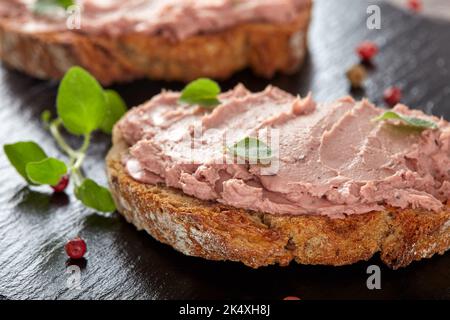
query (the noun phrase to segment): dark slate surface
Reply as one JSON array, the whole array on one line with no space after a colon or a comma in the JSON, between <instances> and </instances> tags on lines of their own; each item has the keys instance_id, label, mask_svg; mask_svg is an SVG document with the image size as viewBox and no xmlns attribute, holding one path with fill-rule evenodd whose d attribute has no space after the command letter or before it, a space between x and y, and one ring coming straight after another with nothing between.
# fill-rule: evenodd
<instances>
[{"instance_id":1,"label":"dark slate surface","mask_svg":"<svg viewBox=\"0 0 450 320\"><path fill-rule=\"evenodd\" d=\"M46 188L29 190L0 154L0 299L69 299L73 298L102 299L165 299L254 298L279 299L288 295L296 295L305 299L330 298L393 298L427 298L450 299L450 254L415 263L406 269L392 271L382 267L382 290L371 291L366 288L366 267L371 264L381 264L378 258L351 266L338 268L291 265L287 268L271 267L253 270L236 263L212 262L184 256L157 242L143 232L138 232L118 215L100 215L84 208L76 202L71 194L54 196ZM346 69L358 60L353 53L355 45L366 38L374 40L381 44L381 53L367 83L366 92L354 92L358 96L365 95L377 103L382 103L381 97L384 87L395 84L403 87L407 104L450 119L450 24L443 22L428 20L382 4L382 30L370 31L365 27L367 2L362 0L347 0L343 1L317 0L310 38L310 56L303 71L299 75L278 77L271 82L291 92L304 95L311 89L318 100L331 100L347 94L349 90L344 74ZM27 139L39 141L51 155L59 154L49 135L41 126L38 120L42 109L53 108L57 84L35 80L2 67L0 73L0 144ZM67 290L66 258L63 248L65 240L79 234L88 241L89 251L87 259L82 263L81 290ZM164 88L179 89L182 84L143 81L117 88L131 106L144 101ZM103 158L109 146L109 136L97 135L85 167L89 175L105 183ZM254 90L262 89L269 81L258 79L245 71L222 85L226 89L241 81Z\"/></svg>"}]
</instances>

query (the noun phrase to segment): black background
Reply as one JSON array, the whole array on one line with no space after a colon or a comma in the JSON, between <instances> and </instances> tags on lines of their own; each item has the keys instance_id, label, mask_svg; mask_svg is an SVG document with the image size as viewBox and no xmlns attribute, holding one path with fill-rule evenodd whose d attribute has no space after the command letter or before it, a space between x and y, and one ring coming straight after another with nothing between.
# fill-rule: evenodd
<instances>
[{"instance_id":1,"label":"black background","mask_svg":"<svg viewBox=\"0 0 450 320\"><path fill-rule=\"evenodd\" d=\"M398 299L411 298L450 299L450 255L437 256L429 260L418 262L404 269L393 271L382 266L382 290L369 291L366 286L366 266L381 263L377 257L370 261L340 268L295 265L285 268L275 266L253 270L236 263L207 261L182 255L154 240L144 232L138 232L117 214L100 215L80 205L73 197L70 190L67 195L54 195L45 187L30 190L10 166L2 152L0 156L0 299L70 299L74 298L97 299L280 299L291 294L306 299L372 299L377 298ZM380 2L382 17L382 30L367 30L366 24L368 0L317 0L310 35L310 54L302 71L294 76L278 76L271 81L256 78L250 72L242 72L221 85L226 90L241 81L252 90L260 90L271 83L293 93L305 94L311 90L318 101L328 101L351 93L345 77L345 70L358 61L353 49L360 41L368 39L378 42L381 50L366 85L366 91L352 92L355 97L365 96L382 105L382 91L390 85L399 85L404 91L404 102L412 107L450 119L450 23L429 19L397 9ZM54 105L57 83L36 80L2 67L0 71L0 144L24 140L34 140L40 143L50 155L61 157L49 134L40 126L39 115L46 108L54 109ZM66 240L79 234L88 242L88 253L86 261L82 263L81 290L67 290L66 257L63 248ZM115 87L131 106L144 102L163 88L180 89L184 85L162 82L141 81L132 84ZM110 137L97 134L84 167L89 177L106 184L103 158L110 145Z\"/></svg>"}]
</instances>

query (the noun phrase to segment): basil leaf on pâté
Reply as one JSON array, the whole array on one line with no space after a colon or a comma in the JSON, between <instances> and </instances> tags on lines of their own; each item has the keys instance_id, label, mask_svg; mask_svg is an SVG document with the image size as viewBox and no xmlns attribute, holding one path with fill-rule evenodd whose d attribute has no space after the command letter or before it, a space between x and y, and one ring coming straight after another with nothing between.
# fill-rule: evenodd
<instances>
[{"instance_id":1,"label":"basil leaf on p\u00e2t\u00e9","mask_svg":"<svg viewBox=\"0 0 450 320\"><path fill-rule=\"evenodd\" d=\"M57 99L57 112L63 123L65 128L71 133L77 135L85 135L89 134L93 131L100 128L104 119L106 112L106 101L103 89L94 77L85 70L79 67L72 67L64 76L59 87Z\"/></svg>"},{"instance_id":2,"label":"basil leaf on p\u00e2t\u00e9","mask_svg":"<svg viewBox=\"0 0 450 320\"><path fill-rule=\"evenodd\" d=\"M75 194L78 200L79 200L86 206L93 209L97 210L101 212L112 212L116 210L116 207L111 194L108 189L99 185L94 181L90 179L85 179L80 186L77 186L75 190Z\"/></svg>"},{"instance_id":3,"label":"basil leaf on p\u00e2t\u00e9","mask_svg":"<svg viewBox=\"0 0 450 320\"><path fill-rule=\"evenodd\" d=\"M28 183L33 184L30 180L27 175L26 168L27 164L31 162L38 162L43 160L47 158L46 154L43 150L37 143L30 141L24 142L19 142L12 144L8 144L4 145L4 151L11 164L14 166L17 171Z\"/></svg>"},{"instance_id":4,"label":"basil leaf on p\u00e2t\u00e9","mask_svg":"<svg viewBox=\"0 0 450 320\"><path fill-rule=\"evenodd\" d=\"M227 148L227 152L232 155L236 156L251 162L258 163L269 160L273 157L271 148L265 143L256 138L250 137L246 137L233 145Z\"/></svg>"},{"instance_id":5,"label":"basil leaf on p\u00e2t\u00e9","mask_svg":"<svg viewBox=\"0 0 450 320\"><path fill-rule=\"evenodd\" d=\"M114 125L125 113L127 109L126 105L124 101L116 91L112 90L106 90L104 91L106 103L106 114L104 120L101 125L100 129L107 134L111 134Z\"/></svg>"},{"instance_id":6,"label":"basil leaf on p\u00e2t\u00e9","mask_svg":"<svg viewBox=\"0 0 450 320\"><path fill-rule=\"evenodd\" d=\"M38 0L34 3L33 8L33 10L37 13L42 14L46 14L50 13L54 10L60 8L67 10L67 9L75 4L75 0Z\"/></svg>"},{"instance_id":7,"label":"basil leaf on p\u00e2t\u00e9","mask_svg":"<svg viewBox=\"0 0 450 320\"><path fill-rule=\"evenodd\" d=\"M26 165L26 172L28 177L30 181L36 184L45 185L55 186L67 172L67 168L64 162L54 158L47 158L43 160L38 162L31 162Z\"/></svg>"},{"instance_id":8,"label":"basil leaf on p\u00e2t\u00e9","mask_svg":"<svg viewBox=\"0 0 450 320\"><path fill-rule=\"evenodd\" d=\"M437 129L438 127L436 123L435 122L424 119L418 118L402 115L392 111L388 111L378 117L374 118L373 121L381 121L393 119L395 120L399 120L405 124L412 127L420 129Z\"/></svg>"},{"instance_id":9,"label":"basil leaf on p\u00e2t\u00e9","mask_svg":"<svg viewBox=\"0 0 450 320\"><path fill-rule=\"evenodd\" d=\"M74 5L75 3L75 1L73 0L51 0L49 1L54 2L58 5L64 8L64 9L68 9L69 7Z\"/></svg>"},{"instance_id":10,"label":"basil leaf on p\u00e2t\u00e9","mask_svg":"<svg viewBox=\"0 0 450 320\"><path fill-rule=\"evenodd\" d=\"M220 103L217 97L220 94L221 90L220 86L214 81L206 78L201 78L188 84L183 90L181 94L180 101L183 102L194 105L198 105L206 109L212 109Z\"/></svg>"}]
</instances>

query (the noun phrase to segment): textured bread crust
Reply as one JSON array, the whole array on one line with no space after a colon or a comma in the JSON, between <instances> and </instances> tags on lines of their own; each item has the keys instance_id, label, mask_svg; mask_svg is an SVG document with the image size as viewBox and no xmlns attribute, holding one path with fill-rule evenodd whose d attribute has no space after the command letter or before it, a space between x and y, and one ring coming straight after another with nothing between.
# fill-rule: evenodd
<instances>
[{"instance_id":1,"label":"textured bread crust","mask_svg":"<svg viewBox=\"0 0 450 320\"><path fill-rule=\"evenodd\" d=\"M129 149L116 127L113 136L113 146L107 157L107 169L110 186L119 211L125 218L140 230L145 230L156 239L173 247L184 254L214 260L226 260L239 261L253 268L274 264L286 266L293 260L301 264L326 265L336 266L349 264L368 259L378 252L385 263L394 269L407 266L413 261L431 257L437 253L442 254L450 248L450 209L439 213L389 209L385 211L358 215L352 215L342 219L331 219L327 217L306 215L294 216L285 216L254 212L235 208L212 202L206 202L188 196L177 190L161 186L156 186L139 183L128 176L120 159L122 154Z\"/></svg>"},{"instance_id":2,"label":"textured bread crust","mask_svg":"<svg viewBox=\"0 0 450 320\"><path fill-rule=\"evenodd\" d=\"M295 21L281 24L267 23L247 23L215 33L197 35L178 42L171 41L164 36L152 36L136 33L113 37L88 35L73 31L42 33L25 33L13 27L13 18L0 18L0 57L8 65L38 78L49 79L60 79L71 66L78 65L87 69L104 85L147 77L153 79L190 81L200 77L223 79L242 69L249 67L258 75L271 78L277 71L288 73L296 72L303 62L307 51L307 34L311 12L311 4L300 11Z\"/></svg>"}]
</instances>

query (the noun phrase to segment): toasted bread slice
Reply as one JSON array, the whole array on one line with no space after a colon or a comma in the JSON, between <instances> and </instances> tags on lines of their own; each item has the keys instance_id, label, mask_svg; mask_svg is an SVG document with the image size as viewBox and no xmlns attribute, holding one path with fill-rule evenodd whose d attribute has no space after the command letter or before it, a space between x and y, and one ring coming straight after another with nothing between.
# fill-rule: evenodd
<instances>
[{"instance_id":1,"label":"toasted bread slice","mask_svg":"<svg viewBox=\"0 0 450 320\"><path fill-rule=\"evenodd\" d=\"M120 213L140 230L145 230L156 239L171 246L184 254L214 260L224 260L239 261L253 268L274 264L286 266L293 260L301 264L326 265L336 266L349 264L368 259L378 252L385 263L395 269L409 265L413 261L431 257L437 253L442 254L450 248L450 209L438 213L388 208L384 211L350 216L340 219L309 215L287 216L248 211L211 202L202 201L184 194L180 191L163 186L149 185L137 182L128 175L121 161L121 156L129 148L116 127L113 134L113 146L107 157L107 172L112 193Z\"/></svg>"},{"instance_id":2,"label":"toasted bread slice","mask_svg":"<svg viewBox=\"0 0 450 320\"><path fill-rule=\"evenodd\" d=\"M195 35L180 41L172 41L163 36L132 33L114 37L103 35L86 34L72 30L42 33L18 31L14 26L14 18L0 18L0 57L7 65L38 78L49 79L60 79L71 66L78 65L88 70L104 85L147 77L153 79L189 81L201 77L223 79L242 69L249 67L258 75L271 78L277 71L291 73L298 70L306 56L307 34L311 12L311 4L298 12L298 16L294 21L285 23L245 23L219 32Z\"/></svg>"}]
</instances>

